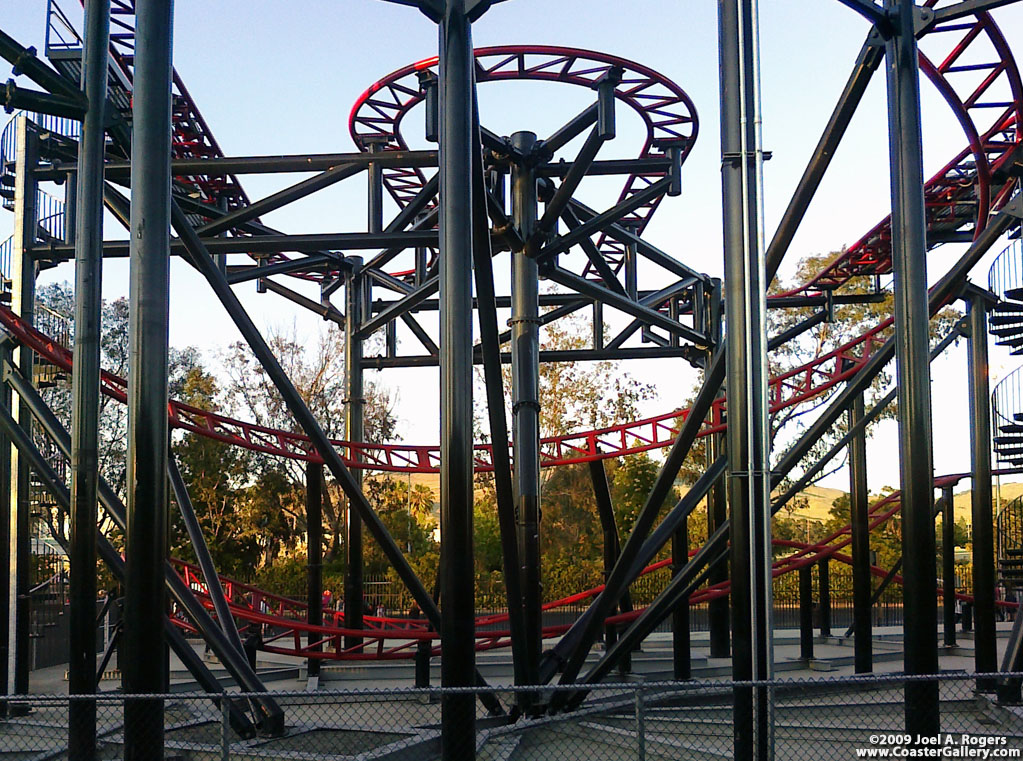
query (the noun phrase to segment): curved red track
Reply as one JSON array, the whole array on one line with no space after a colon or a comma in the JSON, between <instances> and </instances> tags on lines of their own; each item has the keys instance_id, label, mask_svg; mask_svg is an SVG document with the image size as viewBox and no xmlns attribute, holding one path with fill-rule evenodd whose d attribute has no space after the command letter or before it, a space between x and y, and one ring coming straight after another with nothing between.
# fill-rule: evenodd
<instances>
[{"instance_id":1,"label":"curved red track","mask_svg":"<svg viewBox=\"0 0 1023 761\"><path fill-rule=\"evenodd\" d=\"M1012 186L998 180L998 171L1018 143L1023 94L1019 73L1003 36L987 13L960 23L940 25L926 37L928 52L935 40L953 39L936 65L923 53L920 68L934 81L963 126L970 144L926 184L929 230L957 230L975 220L974 231L982 229L990 212L1005 203ZM630 104L642 113L666 115L665 121L647 120L648 138L660 130L692 139L696 134L695 114L685 94L669 83L668 93L655 94L652 88L666 84L656 72L600 54L565 49L520 47L483 49L478 55L492 56L491 65L478 68L479 80L528 78L586 84L614 65L626 64L634 80ZM234 613L242 620L283 630L265 648L270 651L319 658L408 658L416 641L437 638L422 625L394 619L367 618L367 629L358 633L369 639L362 652L344 652L341 638L350 631L338 626L311 627L295 619L305 606L226 579ZM668 446L687 411L678 411L615 427L543 440L543 465L550 466L618 456ZM826 356L769 381L772 411L801 402L852 376L880 344L879 334L891 324L889 320ZM169 411L172 426L265 453L305 460L318 459L304 436L251 424L172 401ZM371 89L357 103L352 116L353 137L362 147L365 136L391 129L400 142L399 121L421 96L401 79L435 64L428 60L395 73ZM855 276L890 272L890 222L887 218L793 293L838 286ZM393 471L435 472L439 455L436 447L400 445L355 446L337 441L351 467ZM6 308L0 307L0 322L21 342L55 365L71 369L71 352L24 324ZM828 556L849 560L837 551L848 544L848 526L820 544L804 546L775 564L776 576ZM406 202L424 184L421 174L387 175L387 186L399 203ZM871 508L871 529L899 511L897 495L892 495ZM123 402L127 385L120 377L104 373L103 392ZM486 649L507 643L507 631L478 633L477 648ZM703 433L721 429L725 399L718 399ZM727 583L701 590L690 599L693 604L727 593ZM476 447L476 470L490 469L489 447ZM623 199L643 185L643 177L632 177L622 193ZM202 599L202 585L185 565L181 571ZM323 652L314 652L301 642L306 633L323 645ZM639 223L645 225L657 202L638 210ZM599 587L566 599L576 601L598 594ZM479 626L501 623L501 616L479 619ZM610 259L616 252L613 241L601 242ZM555 636L565 627L548 627L544 636ZM597 62L597 68L576 68L580 61ZM541 62L529 65L529 55L546 56ZM939 485L965 476L938 478ZM626 621L640 611L614 618ZM384 92L394 103L385 105Z\"/></svg>"}]
</instances>

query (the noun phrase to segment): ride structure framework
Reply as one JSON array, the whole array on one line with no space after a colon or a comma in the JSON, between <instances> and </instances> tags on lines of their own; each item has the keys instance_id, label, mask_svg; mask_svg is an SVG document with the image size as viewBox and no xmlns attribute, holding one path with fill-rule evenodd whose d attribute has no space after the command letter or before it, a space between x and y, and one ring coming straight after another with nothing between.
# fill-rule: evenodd
<instances>
[{"instance_id":1,"label":"ride structure framework","mask_svg":"<svg viewBox=\"0 0 1023 761\"><path fill-rule=\"evenodd\" d=\"M240 735L282 733L285 717L247 659L239 628L271 630L263 649L307 658L313 676L322 661L440 657L443 687L485 686L474 662L476 650L510 646L516 685L579 684L575 692L520 692L510 707L485 689L478 694L491 714L515 717L572 710L665 619L673 621L676 678L689 677L689 606L710 600L711 653L732 656L734 680L747 684L772 678L772 577L837 560L853 565L856 671L871 670L871 574L904 587L906 673L938 672L933 489L942 488L947 518L954 483L972 477L976 671L996 671L990 405L987 374L988 313L1000 339L1021 341L1019 246L1006 250L989 292L970 284L967 276L987 250L1020 223L1022 83L1008 44L988 12L1007 0L907 3L842 0L872 25L842 95L770 245L762 245L759 74L755 1L722 0L719 9L725 279L710 278L642 237L660 203L683 192L682 168L699 135L697 110L680 86L641 64L603 53L556 46L511 45L472 50L471 25L495 0L405 0L439 25L439 55L386 75L357 99L348 122L357 153L226 157L171 63L172 0L85 0L85 26L79 33L55 2L48 7L47 63L0 30L0 53L42 90L7 83L5 105L23 109L0 138L0 184L16 226L0 257L10 284L10 307L1 307L5 399L0 408L0 503L10 518L8 608L6 683L9 695L27 692L30 483L34 475L69 516L71 580L70 692L89 695L97 690L95 611L97 553L125 587L124 692L156 695L166 690L162 659L141 657L165 642L227 711ZM305 604L218 576L168 440L170 427L308 464L309 594ZM284 400L301 433L272 429L167 399L168 266L176 254L201 273ZM872 75L887 62L893 212L799 287L768 298L766 293ZM690 408L601 430L540 438L539 368L542 362L678 357L703 370L703 383ZM231 288L249 282L344 328L347 408L344 441L330 441ZM541 468L588 462L604 536L605 585L544 605L540 594ZM361 489L364 470L440 473L442 562L438 605ZM440 368L440 445L387 444L364 440L364 369ZM970 342L971 473L933 477L928 363L960 335ZM594 102L550 135L492 133L481 120L475 88L507 79L586 87ZM771 542L770 517L846 446L851 460L851 523L817 544ZM766 355L834 317L835 304L878 301L885 274L894 274L895 315L802 367L769 378ZM494 473L507 601L505 614L476 616L472 548L473 473ZM286 235L259 218L339 182L365 177L368 202L366 231ZM131 364L127 380L99 367L101 259L131 257ZM350 502L344 610L325 615L322 604L320 504L327 471ZM604 460L659 448L668 453L628 537L619 539ZM898 396L902 490L868 508L864 428ZM922 173L919 73L934 83L962 126L967 146L927 181ZM363 532L377 542L424 616L420 622L367 615L363 608ZM35 272L73 259L77 262L73 346L35 326ZM97 442L100 393L129 406L127 504L98 475ZM738 686L733 695L736 759L769 759L772 753L771 694L765 687ZM163 705L155 697L126 705L125 758L162 758ZM453 692L442 697L442 757L474 758L475 694ZM830 392L829 403L774 463L766 435L772 414ZM925 680L906 685L906 730L924 736L938 732L938 683ZM540 327L585 309L593 317L590 347L541 351ZM634 611L627 591L670 541L672 580L651 605ZM903 520L903 559L890 570L870 564L869 534L898 512ZM37 368L72 374L73 412L69 431L38 394ZM626 106L646 129L635 159L598 160ZM82 759L96 758L95 706L75 700L69 710L69 747ZM165 556L169 482L199 563L188 565ZM200 633L242 690L265 697L233 702L181 633ZM661 508L698 437L709 439L704 474L662 518ZM782 494L771 495L839 419L848 416L848 433ZM617 201L601 212L576 198L581 182L596 175L624 178ZM253 202L239 175L310 171L313 176ZM472 442L472 365L483 365L490 445ZM927 291L926 251L953 241L970 245ZM927 318L958 298L969 313L932 349ZM809 308L814 313L781 335L767 336L766 309ZM868 411L863 392L894 357L897 387ZM707 544L690 552L686 521L705 497L710 521ZM544 627L542 611L586 599L590 607L570 625ZM401 128L415 111L436 150L412 150ZM125 558L96 530L100 509L126 533ZM1020 433L1014 399L998 410L1002 439ZM103 240L104 207L129 229L128 240ZM493 267L508 254L511 292L499 294ZM1011 441L1002 441L1002 472L1022 463ZM506 422L503 363L511 364L511 431ZM942 588L946 645L956 594ZM383 354L364 356L363 341L382 330ZM54 181L65 186L63 203L39 187ZM873 284L861 294L838 290L857 279ZM586 657L601 636L607 648L594 665ZM1014 632L1010 653L1022 653L1023 630ZM950 558L951 520L944 520L945 558ZM771 545L794 550L775 562ZM384 193L399 209L388 221ZM1002 669L1022 670L1017 654Z\"/></svg>"}]
</instances>

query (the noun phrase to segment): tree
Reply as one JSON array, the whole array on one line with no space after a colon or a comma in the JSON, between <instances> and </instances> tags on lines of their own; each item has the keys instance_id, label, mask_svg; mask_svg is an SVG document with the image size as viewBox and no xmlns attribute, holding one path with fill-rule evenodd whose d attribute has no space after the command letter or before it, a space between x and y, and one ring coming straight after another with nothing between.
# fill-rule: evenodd
<instances>
[{"instance_id":1,"label":"tree","mask_svg":"<svg viewBox=\"0 0 1023 761\"><path fill-rule=\"evenodd\" d=\"M246 574L259 565L260 555L256 534L249 530L242 507L243 495L247 485L250 455L245 450L187 431L173 448L199 524L213 560L220 572L230 575ZM212 411L216 410L217 386L213 376L195 367L185 379L181 400L189 404ZM172 515L171 554L191 561L195 556L179 510Z\"/></svg>"},{"instance_id":2,"label":"tree","mask_svg":"<svg viewBox=\"0 0 1023 761\"><path fill-rule=\"evenodd\" d=\"M364 489L368 499L398 547L409 557L416 557L437 550L434 534L438 524L433 515L433 492L425 485L399 481L394 478L384 476L365 479ZM367 545L364 557L365 569L368 573L384 574L391 565L375 542Z\"/></svg>"},{"instance_id":3,"label":"tree","mask_svg":"<svg viewBox=\"0 0 1023 761\"><path fill-rule=\"evenodd\" d=\"M271 332L267 341L281 365L311 411L329 437L338 439L343 436L346 407L345 400L344 333L331 324L320 336L311 351L298 337L294 326L289 334L278 331ZM238 342L231 345L221 358L227 381L225 392L228 407L232 413L268 427L296 432L301 432L283 399L263 368L244 344ZM392 397L385 387L367 381L364 385L365 441L383 443L393 439L396 427ZM325 531L329 540L324 560L330 563L342 554L345 514L338 485L329 479L324 494ZM258 457L253 464L254 470L284 468L293 484L304 484L304 463L291 460L279 461Z\"/></svg>"},{"instance_id":4,"label":"tree","mask_svg":"<svg viewBox=\"0 0 1023 761\"><path fill-rule=\"evenodd\" d=\"M125 405L109 396L101 394L99 417L99 473L122 500L126 500L127 410ZM120 298L102 303L100 352L102 369L125 378L128 368L128 325L129 307L127 298ZM69 283L58 283L40 287L37 292L37 327L69 348L73 348L74 328L74 295ZM50 374L51 385L41 390L42 396L65 428L71 430L71 401L70 373ZM170 349L168 371L171 396L179 396L190 370L201 367L199 354L192 346L184 349ZM47 505L44 517L53 536L61 541L68 541L69 520L53 505ZM100 528L118 547L124 540L108 516L103 515ZM67 472L65 459L54 452L51 461L59 473ZM45 453L52 448L40 433L36 440Z\"/></svg>"}]
</instances>

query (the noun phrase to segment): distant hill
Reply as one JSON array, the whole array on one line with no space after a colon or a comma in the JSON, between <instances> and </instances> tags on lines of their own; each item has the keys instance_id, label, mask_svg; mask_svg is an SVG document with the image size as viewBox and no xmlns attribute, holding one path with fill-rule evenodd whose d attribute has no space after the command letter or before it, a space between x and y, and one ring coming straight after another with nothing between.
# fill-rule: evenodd
<instances>
[{"instance_id":1,"label":"distant hill","mask_svg":"<svg viewBox=\"0 0 1023 761\"><path fill-rule=\"evenodd\" d=\"M830 517L829 512L835 499L848 493L838 489L816 486L812 486L802 492L801 496L807 497L808 506L795 511L795 515L824 522ZM968 489L954 494L954 512L956 520L965 519L967 523L971 523L972 513L972 490ZM1003 483L1001 487L1001 497L1004 503L1023 495L1023 483Z\"/></svg>"},{"instance_id":2,"label":"distant hill","mask_svg":"<svg viewBox=\"0 0 1023 761\"><path fill-rule=\"evenodd\" d=\"M829 512L835 499L848 493L839 489L812 485L800 494L807 499L807 506L796 511L796 515L812 520L824 522L830 517ZM957 520L964 517L969 524L971 520L972 491L968 489L954 494L955 516ZM411 480L413 485L425 485L433 491L435 500L439 500L439 473L412 473ZM1001 496L1003 501L1009 501L1023 495L1023 482L1015 483L1007 483L1003 482L1001 486ZM400 480L405 480L408 476L401 474L393 474Z\"/></svg>"}]
</instances>

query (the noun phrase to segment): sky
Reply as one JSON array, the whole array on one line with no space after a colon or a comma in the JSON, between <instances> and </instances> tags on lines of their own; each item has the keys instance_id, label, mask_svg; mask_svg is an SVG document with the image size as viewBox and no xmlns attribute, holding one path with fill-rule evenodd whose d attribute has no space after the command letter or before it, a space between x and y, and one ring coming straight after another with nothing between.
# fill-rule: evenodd
<instances>
[{"instance_id":1,"label":"sky","mask_svg":"<svg viewBox=\"0 0 1023 761\"><path fill-rule=\"evenodd\" d=\"M368 85L401 66L437 54L437 26L410 7L373 0L274 2L267 0L177 0L174 63L226 155L353 151L346 121L352 104ZM683 194L664 201L644 237L695 268L716 276L722 271L716 3L706 0L637 0L631 3L585 0L509 0L494 7L473 28L476 46L519 43L568 45L611 53L642 63L677 81L694 101L701 123L698 141L684 168ZM835 0L787 0L761 4L761 22L764 146L774 157L765 165L765 226L769 240L840 92L868 30L867 22ZM877 73L792 246L782 276L790 273L801 256L833 251L852 243L889 212L889 187L884 75ZM480 86L483 124L502 135L526 128L544 136L589 103L587 97L558 86L495 83ZM932 365L936 474L969 470L966 350L963 342ZM194 345L210 357L239 337L203 281L180 262L172 262L171 341L174 346ZM263 218L288 233L365 230L365 186L352 180ZM437 370L393 370L369 375L397 391L400 435L412 443L437 441ZM628 362L629 373L655 386L656 396L641 409L644 417L676 408L688 396L698 376L681 360ZM966 144L962 131L932 86L923 82L925 174L929 176ZM292 330L303 336L322 329L322 321L246 284L235 289L262 328ZM23 43L43 49L46 0L0 0L0 27ZM898 484L897 427L889 421L876 427L868 450L870 489ZM620 114L619 136L600 157L635 156L641 144L635 116ZM1012 48L1023 53L1023 6L993 12ZM253 200L303 178L300 174L241 178ZM127 262L107 261L103 294L112 299L127 293ZM579 196L599 209L609 206L618 189L597 181L582 186ZM933 282L957 257L962 247L944 246L928 255L929 279ZM992 385L1022 363L992 345ZM974 282L986 284L988 263L1004 247L998 244L973 273ZM44 274L44 282L74 280L70 264ZM106 238L124 240L126 233L108 218ZM824 484L847 489L848 475L839 471ZM421 147L421 128L410 118L412 147ZM0 238L10 233L11 214L0 214ZM71 13L74 0L61 0Z\"/></svg>"}]
</instances>

